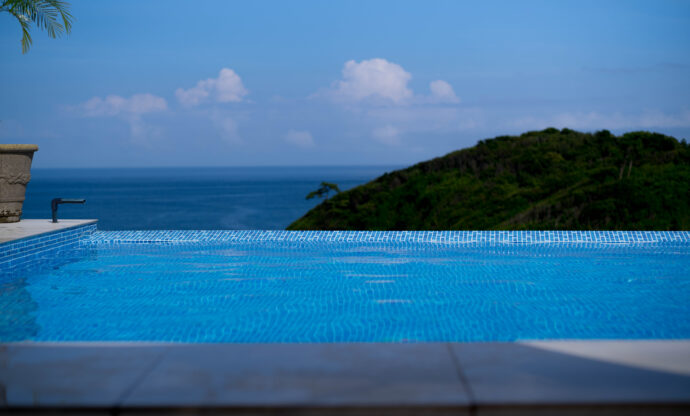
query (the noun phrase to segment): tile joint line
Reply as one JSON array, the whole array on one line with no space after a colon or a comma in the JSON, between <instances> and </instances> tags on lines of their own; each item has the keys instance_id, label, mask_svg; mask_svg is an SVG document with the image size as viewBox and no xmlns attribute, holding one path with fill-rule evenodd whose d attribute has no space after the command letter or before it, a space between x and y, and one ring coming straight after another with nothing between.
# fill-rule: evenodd
<instances>
[{"instance_id":1,"label":"tile joint line","mask_svg":"<svg viewBox=\"0 0 690 416\"><path fill-rule=\"evenodd\" d=\"M469 403L468 408L470 415L477 415L477 407L475 397L468 379L466 377L462 370L459 360L455 354L452 347L450 343L445 343L446 348L450 356L456 371L456 374L464 389L468 397Z\"/></svg>"},{"instance_id":2,"label":"tile joint line","mask_svg":"<svg viewBox=\"0 0 690 416\"><path fill-rule=\"evenodd\" d=\"M153 372L153 371L160 363L170 350L169 346L163 348L164 349L140 375L131 383L130 387L125 390L117 400L115 404L115 408L118 409L123 406L124 403L135 390L140 386L147 376Z\"/></svg>"}]
</instances>

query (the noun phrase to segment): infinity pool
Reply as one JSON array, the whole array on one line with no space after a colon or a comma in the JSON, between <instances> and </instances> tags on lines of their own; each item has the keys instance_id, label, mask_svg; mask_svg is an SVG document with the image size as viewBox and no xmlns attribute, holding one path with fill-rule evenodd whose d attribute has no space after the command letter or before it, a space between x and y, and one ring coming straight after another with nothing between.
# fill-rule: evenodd
<instances>
[{"instance_id":1,"label":"infinity pool","mask_svg":"<svg viewBox=\"0 0 690 416\"><path fill-rule=\"evenodd\" d=\"M182 342L370 342L503 341L549 339L690 339L690 246L687 242L603 243L546 243L518 244L509 242L451 243L420 241L300 241L250 239L245 241L122 241L116 233L96 232L97 236L37 261L29 267L4 273L0 280L0 341L159 341Z\"/></svg>"}]
</instances>

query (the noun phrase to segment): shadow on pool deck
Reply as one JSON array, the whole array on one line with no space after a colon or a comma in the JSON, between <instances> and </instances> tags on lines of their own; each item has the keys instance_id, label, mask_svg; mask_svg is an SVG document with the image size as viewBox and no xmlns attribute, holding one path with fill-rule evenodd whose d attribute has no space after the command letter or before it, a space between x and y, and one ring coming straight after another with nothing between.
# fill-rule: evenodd
<instances>
[{"instance_id":1,"label":"shadow on pool deck","mask_svg":"<svg viewBox=\"0 0 690 416\"><path fill-rule=\"evenodd\" d=\"M554 344L572 351L598 351L602 359L593 359L547 349L549 343L432 343L410 344L224 344L50 343L25 343L3 344L0 348L0 412L25 414L86 412L90 414L184 413L299 414L513 414L521 409L526 414L686 414L690 409L690 341L562 341ZM645 368L634 365L637 359Z\"/></svg>"}]
</instances>

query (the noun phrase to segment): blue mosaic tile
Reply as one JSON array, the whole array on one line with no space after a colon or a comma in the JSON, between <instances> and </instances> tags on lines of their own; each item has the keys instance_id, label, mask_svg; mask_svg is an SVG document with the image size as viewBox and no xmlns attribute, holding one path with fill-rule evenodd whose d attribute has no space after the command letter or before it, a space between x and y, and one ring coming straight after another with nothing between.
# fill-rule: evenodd
<instances>
[{"instance_id":1,"label":"blue mosaic tile","mask_svg":"<svg viewBox=\"0 0 690 416\"><path fill-rule=\"evenodd\" d=\"M343 231L97 231L95 224L0 245L0 341L157 341L180 342L417 342L440 341L510 341L531 339L690 339L690 232L532 231L347 232Z\"/></svg>"},{"instance_id":2,"label":"blue mosaic tile","mask_svg":"<svg viewBox=\"0 0 690 416\"><path fill-rule=\"evenodd\" d=\"M48 233L11 241L0 244L0 272L13 270L11 269L30 266L42 259L54 256L61 250L73 246L78 246L79 242L93 233L97 228L96 224L87 224L84 225Z\"/></svg>"},{"instance_id":3,"label":"blue mosaic tile","mask_svg":"<svg viewBox=\"0 0 690 416\"><path fill-rule=\"evenodd\" d=\"M690 231L670 232L628 231L385 231L290 231L240 230L236 231L220 230L152 230L150 231L97 231L82 243L94 245L127 243L132 244L168 243L175 244L194 242L243 241L299 241L322 242L406 242L460 244L475 243L504 243L527 244L560 243L639 243L690 242Z\"/></svg>"},{"instance_id":4,"label":"blue mosaic tile","mask_svg":"<svg viewBox=\"0 0 690 416\"><path fill-rule=\"evenodd\" d=\"M64 252L62 261L40 269L17 272L1 281L0 308L14 325L0 324L0 340L75 341L260 342L375 342L508 341L535 339L690 339L690 244L677 240L607 244L569 234L568 243L537 244L487 243L475 237L462 244L437 244L438 239L420 243L420 234L395 234L396 241L384 241L388 234L373 234L377 241L355 240L357 235L340 233L316 241L299 234L242 232L242 241L216 239L231 233L184 232L194 241L169 243L170 233L145 233L146 237L126 242L133 234L118 232L118 244L90 244L91 239L104 239L96 233ZM199 241L200 236L215 236L216 241ZM258 235L275 239L246 239ZM512 238L506 232L492 237Z\"/></svg>"}]
</instances>

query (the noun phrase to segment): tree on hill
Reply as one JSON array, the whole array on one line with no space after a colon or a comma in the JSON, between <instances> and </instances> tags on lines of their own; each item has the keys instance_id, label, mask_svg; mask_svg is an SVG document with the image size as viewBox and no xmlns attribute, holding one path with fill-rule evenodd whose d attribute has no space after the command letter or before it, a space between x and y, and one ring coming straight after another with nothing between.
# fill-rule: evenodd
<instances>
[{"instance_id":1,"label":"tree on hill","mask_svg":"<svg viewBox=\"0 0 690 416\"><path fill-rule=\"evenodd\" d=\"M32 22L41 29L45 29L49 37L56 38L70 33L73 18L69 10L69 5L66 1L56 0L0 0L0 12L8 12L17 19L21 27L22 33L21 46L22 44L22 53L27 53L32 43L32 39L30 35L30 30Z\"/></svg>"},{"instance_id":2,"label":"tree on hill","mask_svg":"<svg viewBox=\"0 0 690 416\"><path fill-rule=\"evenodd\" d=\"M321 182L320 187L316 190L309 193L306 197L307 200L312 199L316 197L320 198L325 197L326 201L328 198L328 196L331 191L335 191L337 194L341 192L337 184L326 182Z\"/></svg>"},{"instance_id":3,"label":"tree on hill","mask_svg":"<svg viewBox=\"0 0 690 416\"><path fill-rule=\"evenodd\" d=\"M366 184L335 195L327 204L318 205L287 228L304 230L506 230L543 229L572 230L690 230L690 147L686 141L652 132L632 132L617 136L605 130L594 133L582 133L568 129L549 129L524 133L519 136L503 136L479 141L477 145L400 170L388 173Z\"/></svg>"}]
</instances>

